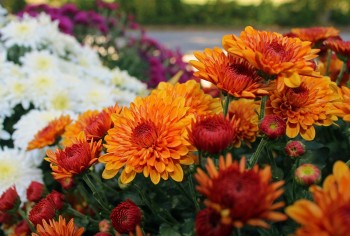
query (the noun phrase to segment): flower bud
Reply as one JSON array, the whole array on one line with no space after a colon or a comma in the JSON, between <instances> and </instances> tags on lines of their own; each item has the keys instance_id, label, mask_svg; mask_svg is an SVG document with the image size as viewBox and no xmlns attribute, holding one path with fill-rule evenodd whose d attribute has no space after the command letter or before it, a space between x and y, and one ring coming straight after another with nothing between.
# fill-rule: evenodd
<instances>
[{"instance_id":1,"label":"flower bud","mask_svg":"<svg viewBox=\"0 0 350 236\"><path fill-rule=\"evenodd\" d=\"M19 202L20 202L18 194L15 187L10 187L12 188L8 188L0 197L0 211L1 211L5 212L13 209L14 208L19 206Z\"/></svg>"},{"instance_id":2,"label":"flower bud","mask_svg":"<svg viewBox=\"0 0 350 236\"><path fill-rule=\"evenodd\" d=\"M50 202L49 200L45 198L41 200L35 205L34 206L29 213L29 219L34 225L41 224L43 219L44 220L47 221L51 219L55 216L55 208L51 201Z\"/></svg>"},{"instance_id":3,"label":"flower bud","mask_svg":"<svg viewBox=\"0 0 350 236\"><path fill-rule=\"evenodd\" d=\"M111 225L109 221L105 219L99 222L99 231L102 232L108 232L110 229Z\"/></svg>"},{"instance_id":4,"label":"flower bud","mask_svg":"<svg viewBox=\"0 0 350 236\"><path fill-rule=\"evenodd\" d=\"M286 152L288 156L293 157L298 157L304 154L305 152L305 146L302 142L298 141L290 141L286 144L285 148L285 152Z\"/></svg>"},{"instance_id":5,"label":"flower bud","mask_svg":"<svg viewBox=\"0 0 350 236\"><path fill-rule=\"evenodd\" d=\"M55 208L57 210L61 210L63 206L64 202L64 195L54 190L51 193L46 196L46 199L50 201Z\"/></svg>"},{"instance_id":6,"label":"flower bud","mask_svg":"<svg viewBox=\"0 0 350 236\"><path fill-rule=\"evenodd\" d=\"M313 184L317 184L321 179L321 173L320 169L316 166L312 164L301 164L295 171L295 179L298 184L305 186L309 186Z\"/></svg>"},{"instance_id":7,"label":"flower bud","mask_svg":"<svg viewBox=\"0 0 350 236\"><path fill-rule=\"evenodd\" d=\"M36 181L32 181L28 188L26 192L27 196L27 199L30 201L36 202L40 200L42 197L44 189L44 185L43 184Z\"/></svg>"},{"instance_id":8,"label":"flower bud","mask_svg":"<svg viewBox=\"0 0 350 236\"><path fill-rule=\"evenodd\" d=\"M126 234L132 232L134 232L138 224L139 226L142 218L142 214L140 209L135 203L130 200L126 200L113 209L110 215L110 217L113 227L118 233L122 234Z\"/></svg>"},{"instance_id":9,"label":"flower bud","mask_svg":"<svg viewBox=\"0 0 350 236\"><path fill-rule=\"evenodd\" d=\"M266 115L263 119L261 123L260 128L261 132L263 132L267 137L271 139L275 139L284 135L285 135L286 131L286 124L285 122L280 116L276 115Z\"/></svg>"}]
</instances>

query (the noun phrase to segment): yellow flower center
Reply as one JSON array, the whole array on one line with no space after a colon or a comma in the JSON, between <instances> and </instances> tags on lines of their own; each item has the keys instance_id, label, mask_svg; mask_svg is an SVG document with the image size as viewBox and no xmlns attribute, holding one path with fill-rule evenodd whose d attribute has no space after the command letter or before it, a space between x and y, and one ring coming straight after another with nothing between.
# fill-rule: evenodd
<instances>
[{"instance_id":1,"label":"yellow flower center","mask_svg":"<svg viewBox=\"0 0 350 236\"><path fill-rule=\"evenodd\" d=\"M17 175L17 169L14 163L8 160L5 160L4 162L3 160L0 166L0 182L4 182L11 181L12 183L12 179Z\"/></svg>"},{"instance_id":2,"label":"yellow flower center","mask_svg":"<svg viewBox=\"0 0 350 236\"><path fill-rule=\"evenodd\" d=\"M53 98L52 103L53 107L57 110L68 110L70 107L70 102L69 97L63 94L59 94Z\"/></svg>"}]
</instances>

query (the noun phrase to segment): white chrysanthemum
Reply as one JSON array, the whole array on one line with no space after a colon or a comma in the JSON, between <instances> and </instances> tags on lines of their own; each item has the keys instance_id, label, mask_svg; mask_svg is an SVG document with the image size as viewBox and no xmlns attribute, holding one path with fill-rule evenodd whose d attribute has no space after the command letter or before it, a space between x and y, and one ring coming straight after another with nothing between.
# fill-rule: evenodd
<instances>
[{"instance_id":1,"label":"white chrysanthemum","mask_svg":"<svg viewBox=\"0 0 350 236\"><path fill-rule=\"evenodd\" d=\"M124 89L137 93L144 93L145 90L147 90L147 88L146 84L145 84L134 77L129 75L127 71L123 70L121 70L118 68L114 68L112 71L112 84L116 85Z\"/></svg>"},{"instance_id":2,"label":"white chrysanthemum","mask_svg":"<svg viewBox=\"0 0 350 236\"><path fill-rule=\"evenodd\" d=\"M72 90L59 88L53 91L49 94L45 103L45 109L51 110L64 111L75 111L79 110L80 105L76 95Z\"/></svg>"},{"instance_id":3,"label":"white chrysanthemum","mask_svg":"<svg viewBox=\"0 0 350 236\"><path fill-rule=\"evenodd\" d=\"M14 142L14 146L23 150L27 148L28 144L34 137L36 133L47 126L49 122L58 117L62 114L62 112L56 111L41 111L32 109L26 114L22 116L18 122L14 126L15 131L12 136Z\"/></svg>"},{"instance_id":4,"label":"white chrysanthemum","mask_svg":"<svg viewBox=\"0 0 350 236\"><path fill-rule=\"evenodd\" d=\"M3 77L4 87L6 94L3 95L2 99L10 104L11 107L15 107L16 105L21 104L24 109L28 109L30 104L30 98L28 93L28 89L30 86L30 84L28 84L28 80L22 77L18 77L14 75L15 76L5 76Z\"/></svg>"},{"instance_id":5,"label":"white chrysanthemum","mask_svg":"<svg viewBox=\"0 0 350 236\"><path fill-rule=\"evenodd\" d=\"M20 59L25 70L34 71L46 72L50 72L54 71L58 69L57 65L58 63L58 58L48 51L34 51L27 53L22 57Z\"/></svg>"},{"instance_id":6,"label":"white chrysanthemum","mask_svg":"<svg viewBox=\"0 0 350 236\"><path fill-rule=\"evenodd\" d=\"M3 118L0 118L0 140L8 140L12 137L11 136L6 130L4 130L3 122Z\"/></svg>"},{"instance_id":7,"label":"white chrysanthemum","mask_svg":"<svg viewBox=\"0 0 350 236\"><path fill-rule=\"evenodd\" d=\"M10 187L15 186L18 194L22 202L27 202L26 191L32 181L35 181L43 183L43 177L42 172L39 168L35 167L31 161L27 157L25 153L17 149L7 149L1 150L0 148L0 195L4 192Z\"/></svg>"},{"instance_id":8,"label":"white chrysanthemum","mask_svg":"<svg viewBox=\"0 0 350 236\"><path fill-rule=\"evenodd\" d=\"M18 18L11 21L1 29L0 28L1 39L5 42L5 46L9 48L15 45L32 48L38 48L42 42L41 31L36 21L28 17L24 17L23 19Z\"/></svg>"},{"instance_id":9,"label":"white chrysanthemum","mask_svg":"<svg viewBox=\"0 0 350 236\"><path fill-rule=\"evenodd\" d=\"M112 93L113 93L114 96L113 96L116 100L117 103L121 106L129 106L131 102L135 101L134 100L137 96L136 94L125 90L122 90L116 87L117 88L114 88Z\"/></svg>"}]
</instances>

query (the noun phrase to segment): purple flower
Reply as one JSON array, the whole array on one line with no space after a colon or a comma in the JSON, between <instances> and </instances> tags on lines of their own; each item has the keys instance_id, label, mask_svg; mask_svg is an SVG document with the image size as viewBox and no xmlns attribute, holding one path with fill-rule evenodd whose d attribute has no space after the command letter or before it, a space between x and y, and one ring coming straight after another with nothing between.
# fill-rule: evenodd
<instances>
[{"instance_id":1,"label":"purple flower","mask_svg":"<svg viewBox=\"0 0 350 236\"><path fill-rule=\"evenodd\" d=\"M74 22L78 24L87 25L89 24L89 17L88 13L81 11L77 13L74 17Z\"/></svg>"},{"instance_id":2,"label":"purple flower","mask_svg":"<svg viewBox=\"0 0 350 236\"><path fill-rule=\"evenodd\" d=\"M111 10L112 11L118 8L118 4L116 3L111 3L105 2L102 0L96 0L96 4L98 8Z\"/></svg>"},{"instance_id":3,"label":"purple flower","mask_svg":"<svg viewBox=\"0 0 350 236\"><path fill-rule=\"evenodd\" d=\"M73 16L79 12L79 11L76 6L75 4L69 3L67 4L66 4L60 8L60 12L62 15L69 16Z\"/></svg>"}]
</instances>

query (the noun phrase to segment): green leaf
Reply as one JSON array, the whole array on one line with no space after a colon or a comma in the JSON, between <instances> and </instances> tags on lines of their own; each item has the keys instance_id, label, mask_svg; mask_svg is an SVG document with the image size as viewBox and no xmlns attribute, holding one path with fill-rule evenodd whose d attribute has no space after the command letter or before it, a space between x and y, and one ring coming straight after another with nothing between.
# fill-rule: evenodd
<instances>
[{"instance_id":1,"label":"green leaf","mask_svg":"<svg viewBox=\"0 0 350 236\"><path fill-rule=\"evenodd\" d=\"M177 227L172 227L166 224L162 224L159 229L159 235L162 236L170 236L168 235L175 236L181 236L181 235L178 231Z\"/></svg>"}]
</instances>

